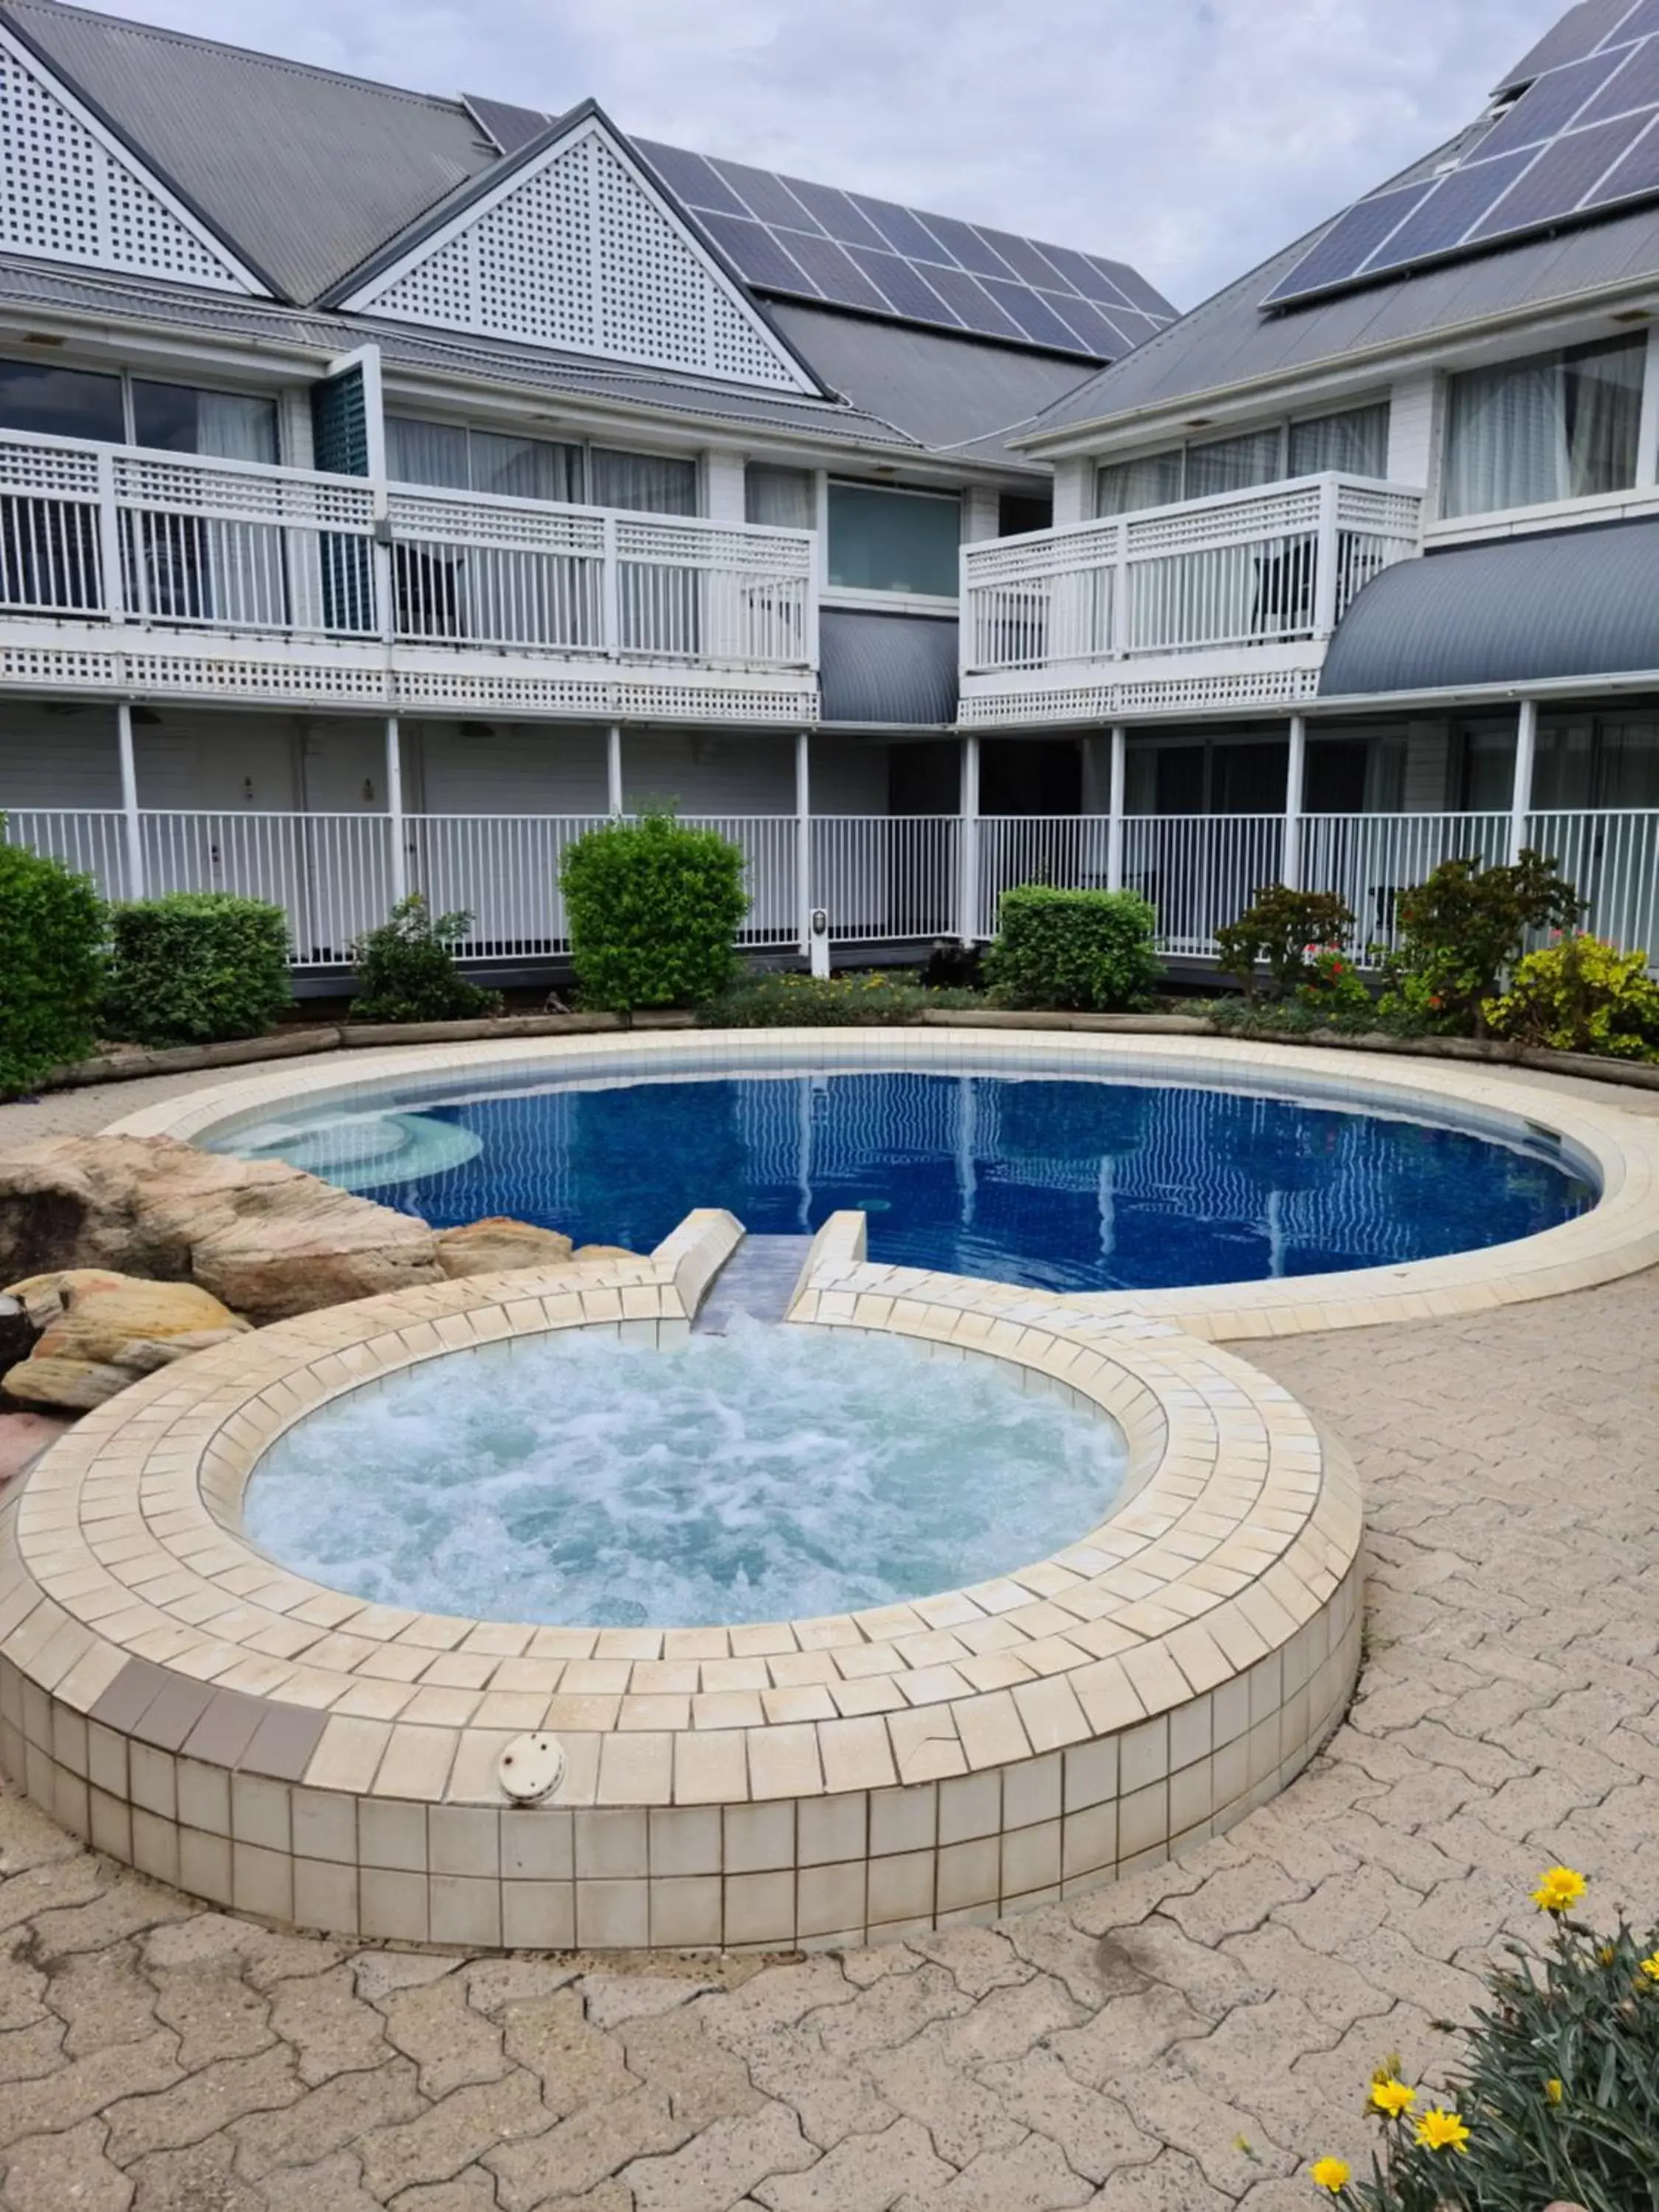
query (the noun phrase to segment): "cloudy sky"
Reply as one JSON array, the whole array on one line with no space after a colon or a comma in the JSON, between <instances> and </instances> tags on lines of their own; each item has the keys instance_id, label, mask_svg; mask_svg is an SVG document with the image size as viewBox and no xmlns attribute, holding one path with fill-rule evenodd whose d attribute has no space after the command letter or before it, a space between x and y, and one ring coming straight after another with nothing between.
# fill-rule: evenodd
<instances>
[{"instance_id":1,"label":"cloudy sky","mask_svg":"<svg viewBox=\"0 0 1659 2212\"><path fill-rule=\"evenodd\" d=\"M1129 258L1185 307L1472 119L1487 90L1564 9L1567 0L111 0L111 10L424 90L479 92L555 112L592 93L625 129Z\"/></svg>"}]
</instances>

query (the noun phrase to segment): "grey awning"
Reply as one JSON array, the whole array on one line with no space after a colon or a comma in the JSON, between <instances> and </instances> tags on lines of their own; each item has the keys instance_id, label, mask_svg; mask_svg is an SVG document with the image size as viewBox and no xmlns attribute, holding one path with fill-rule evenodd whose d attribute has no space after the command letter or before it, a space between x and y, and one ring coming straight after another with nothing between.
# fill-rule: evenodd
<instances>
[{"instance_id":1,"label":"grey awning","mask_svg":"<svg viewBox=\"0 0 1659 2212\"><path fill-rule=\"evenodd\" d=\"M1659 670L1659 521L1641 521L1547 534L1452 550L1398 563L1364 588L1335 632L1321 678L1321 697L1407 693Z\"/></svg>"},{"instance_id":2,"label":"grey awning","mask_svg":"<svg viewBox=\"0 0 1659 2212\"><path fill-rule=\"evenodd\" d=\"M825 609L820 624L822 718L824 723L863 727L947 727L955 722L957 703L958 625L955 618Z\"/></svg>"}]
</instances>

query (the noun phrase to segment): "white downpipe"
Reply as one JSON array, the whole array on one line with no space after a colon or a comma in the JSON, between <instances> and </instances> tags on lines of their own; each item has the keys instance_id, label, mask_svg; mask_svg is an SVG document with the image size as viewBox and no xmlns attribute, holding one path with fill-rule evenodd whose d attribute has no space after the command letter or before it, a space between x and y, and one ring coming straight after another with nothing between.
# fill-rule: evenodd
<instances>
[{"instance_id":1,"label":"white downpipe","mask_svg":"<svg viewBox=\"0 0 1659 2212\"><path fill-rule=\"evenodd\" d=\"M1511 863L1516 862L1528 842L1528 828L1536 750L1537 700L1527 697L1519 703L1508 855Z\"/></svg>"},{"instance_id":2,"label":"white downpipe","mask_svg":"<svg viewBox=\"0 0 1659 2212\"><path fill-rule=\"evenodd\" d=\"M958 902L958 934L963 945L970 946L977 941L980 864L980 739L975 735L964 735L961 740L960 825L961 848Z\"/></svg>"},{"instance_id":3,"label":"white downpipe","mask_svg":"<svg viewBox=\"0 0 1659 2212\"><path fill-rule=\"evenodd\" d=\"M830 974L830 945L827 927L821 931L815 927L811 860L810 732L798 732L795 741L794 792L797 902L799 925L799 950L809 960L812 975L823 978Z\"/></svg>"},{"instance_id":4,"label":"white downpipe","mask_svg":"<svg viewBox=\"0 0 1659 2212\"><path fill-rule=\"evenodd\" d=\"M125 699L117 704L117 738L125 836L126 893L129 899L142 899L145 895L144 868L142 829L138 807L131 703Z\"/></svg>"},{"instance_id":5,"label":"white downpipe","mask_svg":"<svg viewBox=\"0 0 1659 2212\"><path fill-rule=\"evenodd\" d=\"M1108 843L1107 849L1107 889L1114 893L1123 889L1127 781L1127 728L1123 726L1115 726L1110 732Z\"/></svg>"},{"instance_id":6,"label":"white downpipe","mask_svg":"<svg viewBox=\"0 0 1659 2212\"><path fill-rule=\"evenodd\" d=\"M1300 889L1302 876L1302 838L1306 751L1306 718L1293 714L1290 722L1281 878L1286 888Z\"/></svg>"},{"instance_id":7,"label":"white downpipe","mask_svg":"<svg viewBox=\"0 0 1659 2212\"><path fill-rule=\"evenodd\" d=\"M608 728L606 749L607 811L613 819L620 818L624 811L622 731L621 725L613 723Z\"/></svg>"},{"instance_id":8,"label":"white downpipe","mask_svg":"<svg viewBox=\"0 0 1659 2212\"><path fill-rule=\"evenodd\" d=\"M389 858L389 881L392 904L397 905L408 895L407 863L399 721L396 715L386 718L385 770Z\"/></svg>"}]
</instances>

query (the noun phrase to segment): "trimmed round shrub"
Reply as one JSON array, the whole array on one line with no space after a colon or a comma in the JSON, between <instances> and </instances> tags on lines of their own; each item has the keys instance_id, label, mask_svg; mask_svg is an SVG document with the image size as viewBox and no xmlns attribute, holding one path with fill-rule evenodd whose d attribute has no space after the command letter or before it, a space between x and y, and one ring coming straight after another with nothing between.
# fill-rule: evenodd
<instances>
[{"instance_id":1,"label":"trimmed round shrub","mask_svg":"<svg viewBox=\"0 0 1659 2212\"><path fill-rule=\"evenodd\" d=\"M1492 1035L1532 1046L1647 1061L1659 1060L1659 982L1648 974L1645 951L1623 952L1613 944L1589 934L1564 934L1559 942L1526 955L1516 966L1504 995L1486 1003L1486 1023Z\"/></svg>"},{"instance_id":2,"label":"trimmed round shrub","mask_svg":"<svg viewBox=\"0 0 1659 2212\"><path fill-rule=\"evenodd\" d=\"M569 923L573 964L582 1005L625 1014L640 1008L705 1006L727 988L736 969L732 940L749 908L743 853L714 830L688 827L666 813L649 813L635 821L614 821L584 835L566 853L561 877Z\"/></svg>"},{"instance_id":3,"label":"trimmed round shrub","mask_svg":"<svg viewBox=\"0 0 1659 2212\"><path fill-rule=\"evenodd\" d=\"M478 1018L501 1012L501 994L472 983L458 968L453 949L470 934L473 916L463 910L433 917L423 895L416 892L396 903L386 923L364 933L353 946L353 961L360 988L351 1010L354 1021L403 1024Z\"/></svg>"},{"instance_id":4,"label":"trimmed round shrub","mask_svg":"<svg viewBox=\"0 0 1659 2212\"><path fill-rule=\"evenodd\" d=\"M150 1046L214 1042L256 1036L273 1027L291 1003L286 916L279 908L264 902L228 894L180 892L112 908L112 954L105 1019L112 1036Z\"/></svg>"},{"instance_id":5,"label":"trimmed round shrub","mask_svg":"<svg viewBox=\"0 0 1659 2212\"><path fill-rule=\"evenodd\" d=\"M104 984L107 910L90 879L26 848L0 843L0 1095L26 1091L58 1066L86 1057L94 1042Z\"/></svg>"},{"instance_id":6,"label":"trimmed round shrub","mask_svg":"<svg viewBox=\"0 0 1659 2212\"><path fill-rule=\"evenodd\" d=\"M984 957L987 981L1002 1001L1018 1006L1108 1012L1133 1010L1147 1003L1162 970L1154 943L1155 914L1149 902L1131 891L1069 890L1029 884L1006 891L1000 902L1000 934Z\"/></svg>"}]
</instances>

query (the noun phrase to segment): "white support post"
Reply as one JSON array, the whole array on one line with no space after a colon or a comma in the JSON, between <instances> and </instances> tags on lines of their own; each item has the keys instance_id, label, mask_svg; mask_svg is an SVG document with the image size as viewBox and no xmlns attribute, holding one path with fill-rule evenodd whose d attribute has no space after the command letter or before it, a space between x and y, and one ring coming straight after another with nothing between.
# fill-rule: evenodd
<instances>
[{"instance_id":1,"label":"white support post","mask_svg":"<svg viewBox=\"0 0 1659 2212\"><path fill-rule=\"evenodd\" d=\"M1306 720L1301 715L1292 715L1290 724L1283 837L1284 841L1280 879L1288 889L1301 889L1302 834L1306 745Z\"/></svg>"},{"instance_id":2,"label":"white support post","mask_svg":"<svg viewBox=\"0 0 1659 2212\"><path fill-rule=\"evenodd\" d=\"M623 765L622 726L613 723L608 729L606 751L607 811L613 819L619 819L625 811Z\"/></svg>"},{"instance_id":3,"label":"white support post","mask_svg":"<svg viewBox=\"0 0 1659 2212\"><path fill-rule=\"evenodd\" d=\"M1125 815L1127 788L1127 728L1123 726L1115 726L1110 732L1110 752L1107 860L1107 890L1116 893L1123 889L1125 842Z\"/></svg>"},{"instance_id":4,"label":"white support post","mask_svg":"<svg viewBox=\"0 0 1659 2212\"><path fill-rule=\"evenodd\" d=\"M827 977L830 972L830 944L827 927L821 931L814 927L815 911L811 876L811 843L810 732L803 729L795 736L794 793L795 856L800 952L808 958L813 976Z\"/></svg>"},{"instance_id":5,"label":"white support post","mask_svg":"<svg viewBox=\"0 0 1659 2212\"><path fill-rule=\"evenodd\" d=\"M1512 793L1509 853L1510 864L1516 862L1528 842L1528 823L1531 809L1537 732L1537 702L1528 697L1519 703Z\"/></svg>"},{"instance_id":6,"label":"white support post","mask_svg":"<svg viewBox=\"0 0 1659 2212\"><path fill-rule=\"evenodd\" d=\"M1328 474L1321 483L1319 514L1316 550L1316 568L1313 611L1313 633L1316 639L1327 639L1334 633L1338 617L1339 549L1339 505L1341 489L1334 474Z\"/></svg>"},{"instance_id":7,"label":"white support post","mask_svg":"<svg viewBox=\"0 0 1659 2212\"><path fill-rule=\"evenodd\" d=\"M102 611L112 623L118 624L125 619L124 563L116 494L113 451L105 447L97 455L99 553ZM134 566L142 568L142 561Z\"/></svg>"},{"instance_id":8,"label":"white support post","mask_svg":"<svg viewBox=\"0 0 1659 2212\"><path fill-rule=\"evenodd\" d=\"M389 882L392 904L399 904L408 894L405 835L399 721L396 715L386 718L385 734L385 773L389 851Z\"/></svg>"},{"instance_id":9,"label":"white support post","mask_svg":"<svg viewBox=\"0 0 1659 2212\"><path fill-rule=\"evenodd\" d=\"M141 900L145 895L143 848L138 805L131 703L124 699L117 704L117 738L125 847L125 890L128 900Z\"/></svg>"},{"instance_id":10,"label":"white support post","mask_svg":"<svg viewBox=\"0 0 1659 2212\"><path fill-rule=\"evenodd\" d=\"M963 945L970 947L978 941L978 914L980 870L980 739L967 734L961 738L960 793L960 856L958 933Z\"/></svg>"},{"instance_id":11,"label":"white support post","mask_svg":"<svg viewBox=\"0 0 1659 2212\"><path fill-rule=\"evenodd\" d=\"M602 568L600 579L600 648L613 659L620 653L622 639L621 599L617 525L615 514L606 514L602 520Z\"/></svg>"}]
</instances>

